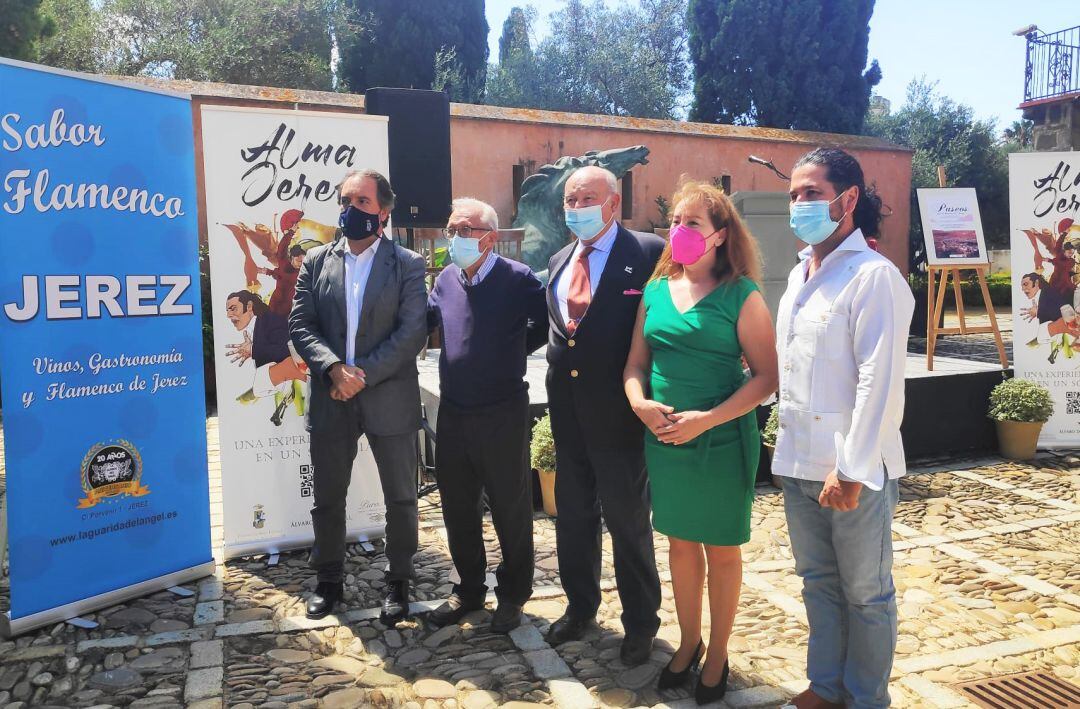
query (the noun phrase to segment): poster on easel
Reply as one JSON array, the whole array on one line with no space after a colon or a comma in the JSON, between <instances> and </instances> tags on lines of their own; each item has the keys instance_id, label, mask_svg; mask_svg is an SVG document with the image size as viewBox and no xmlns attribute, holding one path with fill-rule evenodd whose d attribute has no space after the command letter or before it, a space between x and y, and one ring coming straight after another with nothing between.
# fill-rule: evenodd
<instances>
[{"instance_id":1,"label":"poster on easel","mask_svg":"<svg viewBox=\"0 0 1080 709\"><path fill-rule=\"evenodd\" d=\"M10 608L0 621L0 634L16 634L212 574L197 222L197 201L190 97L0 58L0 245L0 356L10 569Z\"/></svg>"},{"instance_id":2,"label":"poster on easel","mask_svg":"<svg viewBox=\"0 0 1080 709\"><path fill-rule=\"evenodd\" d=\"M205 231L209 247L222 483L225 558L307 547L312 543L313 472L304 417L308 401L308 368L290 341L288 323L299 268L307 251L334 242L340 209L337 186L349 171L371 168L388 175L387 118L349 113L305 111L203 104L200 111L201 127L199 135L205 196ZM383 499L377 469L366 438L361 437L347 498L347 537L364 539L381 536L385 521Z\"/></svg>"},{"instance_id":3,"label":"poster on easel","mask_svg":"<svg viewBox=\"0 0 1080 709\"><path fill-rule=\"evenodd\" d=\"M1072 447L1080 443L1080 324L1076 315L1080 306L1080 152L1034 152L1009 154L1009 179L1015 376L1045 385L1054 399L1054 413L1042 429L1039 445L1043 447Z\"/></svg>"},{"instance_id":4,"label":"poster on easel","mask_svg":"<svg viewBox=\"0 0 1080 709\"><path fill-rule=\"evenodd\" d=\"M975 188L919 188L917 193L928 266L952 266L986 264L990 262L983 231Z\"/></svg>"}]
</instances>

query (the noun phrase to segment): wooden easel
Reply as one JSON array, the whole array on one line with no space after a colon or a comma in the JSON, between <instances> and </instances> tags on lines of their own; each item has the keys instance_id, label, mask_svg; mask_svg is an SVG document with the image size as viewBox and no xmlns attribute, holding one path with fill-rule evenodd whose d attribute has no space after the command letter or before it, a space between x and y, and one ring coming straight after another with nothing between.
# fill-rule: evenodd
<instances>
[{"instance_id":1,"label":"wooden easel","mask_svg":"<svg viewBox=\"0 0 1080 709\"><path fill-rule=\"evenodd\" d=\"M927 370L933 372L933 361L937 337L941 335L961 335L994 333L1001 365L1004 370L1008 367L1008 359L993 305L990 296L986 278L990 264L968 264L960 266L928 266L928 281L927 360ZM974 270L978 279L990 325L969 327L966 322L961 285L961 271ZM938 327L938 323L942 316L945 295L950 276L959 319L959 328ZM940 188L945 188L945 173L943 165L937 167Z\"/></svg>"}]
</instances>

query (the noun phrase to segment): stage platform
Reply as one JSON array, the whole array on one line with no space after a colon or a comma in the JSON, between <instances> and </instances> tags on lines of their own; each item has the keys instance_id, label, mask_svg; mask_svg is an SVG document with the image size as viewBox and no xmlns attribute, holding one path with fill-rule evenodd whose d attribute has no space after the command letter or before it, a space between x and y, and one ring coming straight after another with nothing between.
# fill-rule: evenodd
<instances>
[{"instance_id":1,"label":"stage platform","mask_svg":"<svg viewBox=\"0 0 1080 709\"><path fill-rule=\"evenodd\" d=\"M996 451L997 443L994 425L986 416L988 398L991 389L1002 380L1003 371L997 362L987 362L983 356L968 358L935 356L933 372L927 369L925 353L909 352L906 364L906 407L902 431L908 460L919 460ZM439 395L438 350L428 350L427 358L418 361L422 401L427 422L434 429L438 417ZM535 417L541 417L547 409L545 378L547 367L543 348L528 359L526 379L529 384L530 408Z\"/></svg>"}]
</instances>

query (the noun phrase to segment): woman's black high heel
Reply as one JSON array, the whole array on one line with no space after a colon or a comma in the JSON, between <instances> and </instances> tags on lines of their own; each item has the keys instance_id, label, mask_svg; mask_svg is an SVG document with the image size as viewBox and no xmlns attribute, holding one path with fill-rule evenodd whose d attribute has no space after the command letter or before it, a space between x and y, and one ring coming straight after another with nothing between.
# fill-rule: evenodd
<instances>
[{"instance_id":1,"label":"woman's black high heel","mask_svg":"<svg viewBox=\"0 0 1080 709\"><path fill-rule=\"evenodd\" d=\"M656 687L660 690L671 689L682 685L687 681L692 671L696 669L704 652L705 647L704 642L700 640L688 665L684 670L677 672L672 671L670 662L664 668L659 676Z\"/></svg>"},{"instance_id":2,"label":"woman's black high heel","mask_svg":"<svg viewBox=\"0 0 1080 709\"><path fill-rule=\"evenodd\" d=\"M726 660L721 681L716 686L709 686L704 684L700 675L695 691L695 699L698 705L703 705L721 700L725 696L729 675L729 664Z\"/></svg>"}]
</instances>

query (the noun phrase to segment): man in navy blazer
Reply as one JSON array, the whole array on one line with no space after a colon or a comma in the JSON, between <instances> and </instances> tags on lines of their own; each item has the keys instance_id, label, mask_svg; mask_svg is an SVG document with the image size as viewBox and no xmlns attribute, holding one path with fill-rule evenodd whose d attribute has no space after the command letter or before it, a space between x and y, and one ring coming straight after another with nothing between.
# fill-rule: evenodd
<instances>
[{"instance_id":1,"label":"man in navy blazer","mask_svg":"<svg viewBox=\"0 0 1080 709\"><path fill-rule=\"evenodd\" d=\"M552 646L580 638L592 624L600 604L601 518L612 538L616 581L623 610L621 618L625 633L620 655L625 665L634 666L647 661L659 623L660 589L654 554L649 495L643 452L643 428L624 395L622 376L642 291L663 249L664 241L655 235L631 233L615 220L621 204L615 176L605 169L591 166L579 169L568 178L563 196L568 225L578 238L550 258L547 294L550 327L547 384L556 456L557 543L560 577L569 602L566 612L549 630L548 639Z\"/></svg>"}]
</instances>

